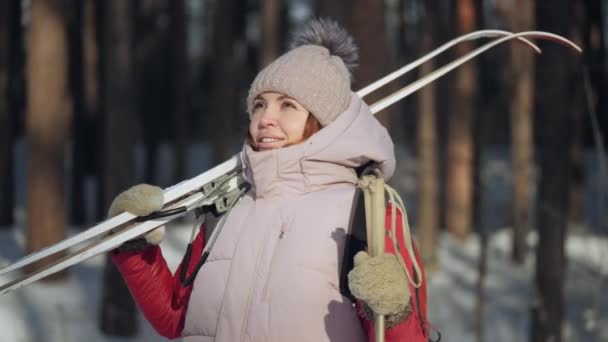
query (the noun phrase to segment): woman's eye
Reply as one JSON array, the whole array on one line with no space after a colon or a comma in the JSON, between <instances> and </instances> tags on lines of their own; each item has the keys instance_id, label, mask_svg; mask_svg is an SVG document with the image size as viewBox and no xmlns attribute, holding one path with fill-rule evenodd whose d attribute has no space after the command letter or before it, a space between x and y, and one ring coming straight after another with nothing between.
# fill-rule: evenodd
<instances>
[{"instance_id":1,"label":"woman's eye","mask_svg":"<svg viewBox=\"0 0 608 342\"><path fill-rule=\"evenodd\" d=\"M284 102L284 107L293 109L297 109L297 107L292 103L288 102Z\"/></svg>"},{"instance_id":2,"label":"woman's eye","mask_svg":"<svg viewBox=\"0 0 608 342\"><path fill-rule=\"evenodd\" d=\"M264 104L261 102L257 102L253 104L253 108L254 112L256 110L264 107Z\"/></svg>"}]
</instances>

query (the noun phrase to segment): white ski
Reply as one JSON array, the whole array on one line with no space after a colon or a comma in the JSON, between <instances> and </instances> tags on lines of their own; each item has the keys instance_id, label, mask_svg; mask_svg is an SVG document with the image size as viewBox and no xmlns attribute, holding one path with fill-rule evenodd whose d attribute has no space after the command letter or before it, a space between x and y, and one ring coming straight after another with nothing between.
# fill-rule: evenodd
<instances>
[{"instance_id":1,"label":"white ski","mask_svg":"<svg viewBox=\"0 0 608 342\"><path fill-rule=\"evenodd\" d=\"M138 216L125 212L102 222L91 228L81 233L75 235L58 243L31 254L0 270L0 275L16 270L51 255L68 249L93 238L96 238L116 229L122 225L132 222ZM221 178L230 172L238 174L240 170L240 163L239 156L237 154L225 162L204 173L189 180L185 181L166 189L164 193L164 198L168 205L177 200L207 185L211 187L214 181Z\"/></svg>"},{"instance_id":2,"label":"white ski","mask_svg":"<svg viewBox=\"0 0 608 342\"><path fill-rule=\"evenodd\" d=\"M114 234L108 235L57 261L51 265L43 269L34 272L23 278L7 283L0 288L0 295L26 285L33 282L94 256L111 250L117 247L126 241L137 237L172 220L172 216L171 217L155 220L150 220L137 225L127 226ZM198 193L189 197L185 201L179 205L190 206L203 199L204 195Z\"/></svg>"},{"instance_id":3,"label":"white ski","mask_svg":"<svg viewBox=\"0 0 608 342\"><path fill-rule=\"evenodd\" d=\"M136 216L128 213L123 213L98 224L88 230L27 256L0 270L0 275L21 269L25 266L46 257L69 249L94 238L98 239L66 256L51 265L0 286L1 295L62 270L96 255L112 250L127 241L140 236L176 218L173 216L150 220L140 223L135 223ZM415 82L370 106L374 114L404 98L486 51L502 43L515 39L520 41L540 54L540 49L526 38L546 39L558 42L579 52L583 51L578 46L563 37L550 33L539 31L531 31L514 34L507 31L493 30L483 30L471 33L452 40L419 59L382 78L357 92L362 97L403 75L457 44L466 41L490 37L501 37L474 50ZM240 187L239 178L241 167L240 156L237 154L225 162L200 175L166 189L164 195L167 204L163 210L185 206L186 208L182 215L196 207L215 202L227 193ZM114 232L111 236L108 232Z\"/></svg>"},{"instance_id":4,"label":"white ski","mask_svg":"<svg viewBox=\"0 0 608 342\"><path fill-rule=\"evenodd\" d=\"M508 41L519 38L534 38L548 40L561 44L574 50L581 53L582 49L572 42L558 35L541 31L526 31L502 37L481 46L461 57L434 71L423 78L416 81L406 86L392 94L370 106L371 111L376 113L408 96L460 66L494 47ZM536 52L541 53L540 48Z\"/></svg>"}]
</instances>

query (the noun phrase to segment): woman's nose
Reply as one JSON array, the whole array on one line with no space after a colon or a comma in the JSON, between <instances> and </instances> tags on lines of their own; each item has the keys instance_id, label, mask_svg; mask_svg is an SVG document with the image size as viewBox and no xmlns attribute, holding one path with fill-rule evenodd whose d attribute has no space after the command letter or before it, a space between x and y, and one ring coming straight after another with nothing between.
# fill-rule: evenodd
<instances>
[{"instance_id":1,"label":"woman's nose","mask_svg":"<svg viewBox=\"0 0 608 342\"><path fill-rule=\"evenodd\" d=\"M264 108L260 116L260 125L271 125L276 123L279 114L277 109L272 106L266 106L268 107Z\"/></svg>"}]
</instances>

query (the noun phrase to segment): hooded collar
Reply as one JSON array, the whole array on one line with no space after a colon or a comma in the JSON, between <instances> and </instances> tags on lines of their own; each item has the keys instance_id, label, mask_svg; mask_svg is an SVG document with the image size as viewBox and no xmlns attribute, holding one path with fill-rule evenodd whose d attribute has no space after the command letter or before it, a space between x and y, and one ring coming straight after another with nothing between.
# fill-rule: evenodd
<instances>
[{"instance_id":1,"label":"hooded collar","mask_svg":"<svg viewBox=\"0 0 608 342\"><path fill-rule=\"evenodd\" d=\"M349 107L332 122L300 144L264 151L255 151L246 143L241 154L243 169L243 174L248 183L252 185L253 192L257 198L302 194L320 190L336 184L356 184L357 180L355 169L372 161L378 163L386 180L390 178L395 168L394 146L387 131L374 116L367 105L360 97L353 93Z\"/></svg>"}]
</instances>

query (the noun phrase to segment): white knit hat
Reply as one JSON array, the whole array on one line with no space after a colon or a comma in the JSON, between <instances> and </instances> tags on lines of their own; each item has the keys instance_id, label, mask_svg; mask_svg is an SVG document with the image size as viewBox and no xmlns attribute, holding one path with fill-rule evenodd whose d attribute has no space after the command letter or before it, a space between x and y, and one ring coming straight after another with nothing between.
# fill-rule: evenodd
<instances>
[{"instance_id":1,"label":"white knit hat","mask_svg":"<svg viewBox=\"0 0 608 342\"><path fill-rule=\"evenodd\" d=\"M284 94L295 99L315 116L322 126L326 126L348 107L351 97L351 69L355 67L358 58L357 49L350 35L334 21L321 19L312 21L301 30L295 34L291 44L292 49L264 68L255 78L250 88L247 100L247 109L251 117L253 101L259 94L272 91Z\"/></svg>"}]
</instances>

